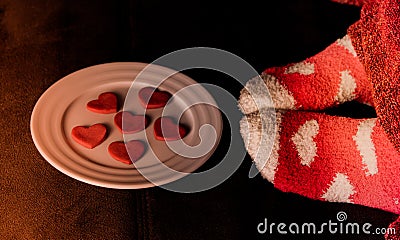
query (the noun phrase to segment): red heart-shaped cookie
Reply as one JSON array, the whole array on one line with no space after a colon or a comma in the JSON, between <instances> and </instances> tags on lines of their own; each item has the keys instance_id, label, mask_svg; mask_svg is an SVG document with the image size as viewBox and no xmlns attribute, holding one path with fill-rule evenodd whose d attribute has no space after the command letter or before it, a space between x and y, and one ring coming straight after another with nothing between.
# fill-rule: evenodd
<instances>
[{"instance_id":1,"label":"red heart-shaped cookie","mask_svg":"<svg viewBox=\"0 0 400 240\"><path fill-rule=\"evenodd\" d=\"M140 90L138 95L141 102L143 106L147 109L153 109L163 107L167 104L168 100L173 96L168 92L164 91L161 91L152 87L145 87Z\"/></svg>"},{"instance_id":2,"label":"red heart-shaped cookie","mask_svg":"<svg viewBox=\"0 0 400 240\"><path fill-rule=\"evenodd\" d=\"M106 139L107 129L103 124L96 124L89 127L81 126L77 126L72 129L71 134L72 137L76 142L85 147L91 149L97 146L103 142Z\"/></svg>"},{"instance_id":3,"label":"red heart-shaped cookie","mask_svg":"<svg viewBox=\"0 0 400 240\"><path fill-rule=\"evenodd\" d=\"M117 127L122 133L126 133L129 134L138 132L143 130L147 127L148 123L148 120L146 116L140 115L134 115L129 112L125 111L124 111L117 113L114 118L114 122ZM122 124L122 123L124 119L124 124Z\"/></svg>"},{"instance_id":4,"label":"red heart-shaped cookie","mask_svg":"<svg viewBox=\"0 0 400 240\"><path fill-rule=\"evenodd\" d=\"M154 133L155 137L157 140L166 141L171 141L180 139L187 135L187 129L180 124L176 124L172 118L168 117L162 117L157 119L154 123Z\"/></svg>"},{"instance_id":5,"label":"red heart-shaped cookie","mask_svg":"<svg viewBox=\"0 0 400 240\"><path fill-rule=\"evenodd\" d=\"M107 92L100 94L96 100L93 100L87 103L87 109L93 112L98 113L104 114L115 113L117 112L118 103L117 102L117 97L114 93L110 92Z\"/></svg>"},{"instance_id":6,"label":"red heart-shaped cookie","mask_svg":"<svg viewBox=\"0 0 400 240\"><path fill-rule=\"evenodd\" d=\"M112 157L116 160L126 164L131 164L139 160L143 155L145 151L145 147L143 143L141 141L133 140L126 143L122 142L112 142L108 147L108 151L111 157ZM129 155L128 153L129 150Z\"/></svg>"}]
</instances>

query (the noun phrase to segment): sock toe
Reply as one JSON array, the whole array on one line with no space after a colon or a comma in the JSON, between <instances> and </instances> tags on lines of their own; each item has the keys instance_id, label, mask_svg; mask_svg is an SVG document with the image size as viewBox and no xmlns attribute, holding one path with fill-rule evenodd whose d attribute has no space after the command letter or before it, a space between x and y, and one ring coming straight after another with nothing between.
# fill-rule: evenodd
<instances>
[{"instance_id":1,"label":"sock toe","mask_svg":"<svg viewBox=\"0 0 400 240\"><path fill-rule=\"evenodd\" d=\"M259 77L249 80L245 87L242 91L239 100L239 106L245 115L263 108L273 108L287 110L322 110L349 101L355 100L373 106L372 89L372 85L367 79L363 65L361 64L353 47L350 37L346 36L336 41L321 52L301 62L287 65L282 67L274 67L266 69Z\"/></svg>"}]
</instances>

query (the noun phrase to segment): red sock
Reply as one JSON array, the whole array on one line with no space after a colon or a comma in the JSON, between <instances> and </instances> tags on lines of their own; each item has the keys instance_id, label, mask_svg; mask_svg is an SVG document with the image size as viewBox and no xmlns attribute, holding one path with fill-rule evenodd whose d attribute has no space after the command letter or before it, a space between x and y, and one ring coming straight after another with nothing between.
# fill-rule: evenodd
<instances>
[{"instance_id":1,"label":"red sock","mask_svg":"<svg viewBox=\"0 0 400 240\"><path fill-rule=\"evenodd\" d=\"M275 138L271 156L267 156L268 140L264 146L260 145L262 137L268 138L274 131L274 127L268 112L262 111L247 115L241 122L241 131L249 153L260 170L263 177L273 183L275 187L285 192L293 192L309 198L333 202L348 202L381 209L400 214L400 177L400 156L385 134L382 128L375 119L355 119L330 116L325 114L297 111L278 112L276 120L279 131Z\"/></svg>"},{"instance_id":2,"label":"red sock","mask_svg":"<svg viewBox=\"0 0 400 240\"><path fill-rule=\"evenodd\" d=\"M246 144L246 148L260 170L262 175L282 191L297 193L309 198L337 202L349 202L385 210L400 214L400 181L398 177L400 170L399 89L399 38L399 21L400 17L399 2L394 0L333 0L333 1L362 6L361 20L349 29L353 43L347 36L337 41L318 54L299 63L280 67L269 68L262 73L263 82L257 78L250 80L241 94L238 105L247 116L241 121L241 132ZM268 115L268 109L273 108L288 110L322 110L350 100L354 100L371 105L375 104L379 121L375 119L353 119L329 116L324 114L292 111L278 113L277 120L279 131L274 140L268 138L274 134L275 122ZM400 239L400 234L386 234L386 239ZM269 90L272 100L265 96L265 84ZM390 226L399 228L400 218ZM271 143L274 146L270 157L269 151ZM256 105L254 99L261 104ZM352 42L356 48L356 55Z\"/></svg>"},{"instance_id":3,"label":"red sock","mask_svg":"<svg viewBox=\"0 0 400 240\"><path fill-rule=\"evenodd\" d=\"M363 66L358 59L352 45L349 36L343 38L338 40L321 52L316 55L296 64L292 64L282 67L273 67L265 70L261 75L269 91L274 104L264 100L259 108L269 108L274 107L280 109L320 110L337 105L344 102L354 100L373 106L372 95L372 87L367 78ZM239 100L239 104L245 114L250 113L258 110L251 96L254 96L262 83L255 78L249 81L246 85L247 90L244 89Z\"/></svg>"}]
</instances>

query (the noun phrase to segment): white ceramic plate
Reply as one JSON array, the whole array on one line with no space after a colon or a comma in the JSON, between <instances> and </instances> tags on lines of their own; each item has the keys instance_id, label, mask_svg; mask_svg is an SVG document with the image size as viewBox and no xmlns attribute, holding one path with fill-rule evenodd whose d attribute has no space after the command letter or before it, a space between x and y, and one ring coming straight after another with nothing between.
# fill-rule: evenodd
<instances>
[{"instance_id":1,"label":"white ceramic plate","mask_svg":"<svg viewBox=\"0 0 400 240\"><path fill-rule=\"evenodd\" d=\"M207 123L216 129L217 139L211 151L204 155L195 159L183 157L170 150L165 142L154 139L153 132L153 123L161 115L162 109L147 110L146 114L150 117L150 123L146 130L125 137L129 139L136 139L145 142L147 150L142 158L133 165L127 165L119 162L110 157L107 150L109 144L114 141L124 141L123 136L113 124L114 114L97 114L86 110L86 102L97 98L102 92L114 92L119 97L120 111L130 87L135 86L131 90L134 96L142 87L151 86L152 79L148 79L148 85L142 79L140 83L132 85L135 78L147 64L130 62L97 65L86 68L73 73L63 78L50 87L40 98L34 108L31 118L31 132L35 145L43 157L54 167L65 174L78 180L94 185L111 188L130 189L144 188L169 183L182 177L182 173L189 173L194 171L206 162L218 146L222 131L222 118L218 109L209 105L197 105L186 110L179 121L189 127L190 131L183 141L190 146L196 146L200 142L198 134L200 127ZM96 123L101 123L106 125L109 131L107 139L94 149L87 149L76 143L71 137L70 132L74 126L89 126ZM182 88L197 83L194 80L183 74L179 73L168 78L159 88L174 94ZM168 104L176 104L176 108L184 107L185 103L191 101L195 98L213 102L213 97L201 86L193 96L178 95L179 99L174 99ZM137 102L129 100L129 110L136 112L143 112L143 108L137 98ZM161 74L166 69L161 67L152 67L152 73L148 76ZM165 165L178 172L172 175L170 171L165 171ZM153 160L155 155L159 161Z\"/></svg>"}]
</instances>

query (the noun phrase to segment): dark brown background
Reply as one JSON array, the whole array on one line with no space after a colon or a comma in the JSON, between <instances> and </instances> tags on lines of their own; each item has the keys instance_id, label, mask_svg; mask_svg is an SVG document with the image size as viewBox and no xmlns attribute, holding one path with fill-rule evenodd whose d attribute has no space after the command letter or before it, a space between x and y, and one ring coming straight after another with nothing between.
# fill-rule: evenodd
<instances>
[{"instance_id":1,"label":"dark brown background","mask_svg":"<svg viewBox=\"0 0 400 240\"><path fill-rule=\"evenodd\" d=\"M134 0L104 1L0 0L0 175L0 239L281 239L319 239L323 236L303 236L259 235L255 227L266 217L272 222L296 223L313 222L317 224L336 219L336 213L343 210L347 213L349 222L372 223L374 227L385 227L396 217L392 214L360 206L312 201L298 196L279 192L259 176L251 180L247 176L251 161L248 155L239 170L223 184L206 192L191 194L172 193L159 188L139 190L115 190L91 186L74 180L52 168L38 153L31 139L29 127L30 116L35 103L42 93L58 79L76 70L96 64L117 61L131 61L150 62L166 53L186 47L206 46L220 48L239 55L260 71L267 67L301 60L320 51L345 33L348 26L358 19L359 11L356 7L344 6L323 0L297 0L277 1L262 5L256 1L188 1ZM224 75L209 71L188 71L189 75L201 82L214 83L227 89L237 97L241 87ZM351 104L335 112L355 116L374 114L372 110ZM383 239L383 236L365 236L325 235L323 239ZM224 143L206 166L211 166L220 160L228 144Z\"/></svg>"}]
</instances>

